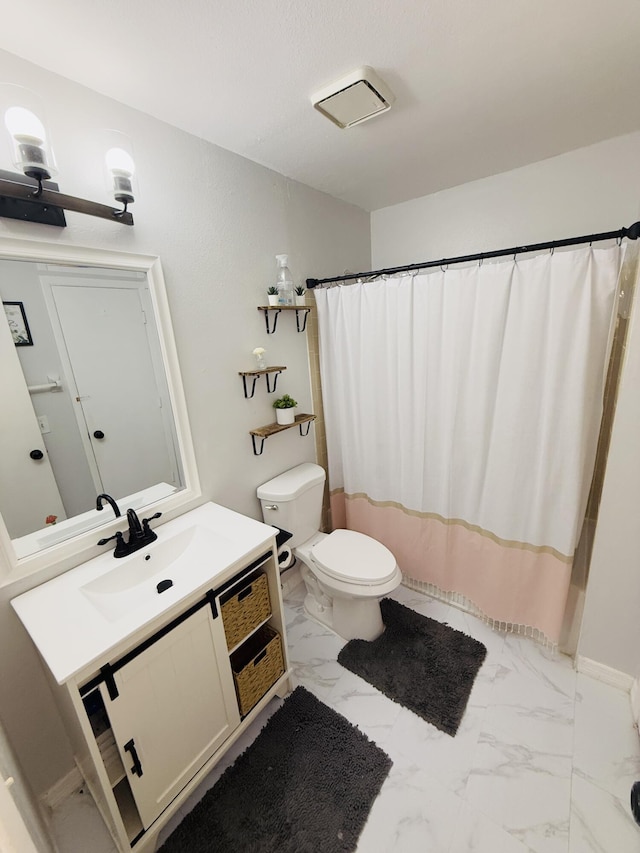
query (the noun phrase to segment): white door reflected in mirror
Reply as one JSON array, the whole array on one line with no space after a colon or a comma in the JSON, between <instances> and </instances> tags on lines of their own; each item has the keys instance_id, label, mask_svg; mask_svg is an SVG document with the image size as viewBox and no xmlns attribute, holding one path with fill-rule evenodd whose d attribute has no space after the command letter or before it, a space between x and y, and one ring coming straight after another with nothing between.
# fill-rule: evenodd
<instances>
[{"instance_id":1,"label":"white door reflected in mirror","mask_svg":"<svg viewBox=\"0 0 640 853\"><path fill-rule=\"evenodd\" d=\"M73 280L51 278L43 277L42 285L50 290L55 308L54 327L61 347L66 351L71 395L81 435L86 436L85 450L97 492L123 497L162 482L179 485L178 469L170 403L163 371L154 365L155 329L147 320L150 307L145 279L133 282L112 281L106 282L83 276Z\"/></svg>"}]
</instances>

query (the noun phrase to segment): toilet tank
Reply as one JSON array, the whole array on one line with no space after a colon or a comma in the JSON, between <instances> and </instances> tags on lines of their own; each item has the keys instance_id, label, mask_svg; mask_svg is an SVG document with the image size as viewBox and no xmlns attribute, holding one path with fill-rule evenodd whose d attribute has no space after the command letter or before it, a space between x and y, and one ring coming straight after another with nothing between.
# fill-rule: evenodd
<instances>
[{"instance_id":1,"label":"toilet tank","mask_svg":"<svg viewBox=\"0 0 640 853\"><path fill-rule=\"evenodd\" d=\"M302 543L320 530L324 485L326 476L323 468L313 463L304 463L286 471L257 488L257 495L261 502L263 518L266 523L286 530L294 536L287 544L294 547Z\"/></svg>"}]
</instances>

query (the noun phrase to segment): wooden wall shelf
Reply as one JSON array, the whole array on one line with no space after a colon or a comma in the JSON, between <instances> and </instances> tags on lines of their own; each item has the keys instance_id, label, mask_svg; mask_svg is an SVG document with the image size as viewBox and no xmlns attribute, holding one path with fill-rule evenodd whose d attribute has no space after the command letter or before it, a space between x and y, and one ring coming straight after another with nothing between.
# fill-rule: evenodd
<instances>
[{"instance_id":1,"label":"wooden wall shelf","mask_svg":"<svg viewBox=\"0 0 640 853\"><path fill-rule=\"evenodd\" d=\"M306 328L307 317L308 313L312 310L312 306L299 306L278 305L274 306L258 306L258 310L264 312L267 335L275 333L277 325L277 320L280 312L283 311L287 312L296 311L296 320L297 332L304 332ZM269 320L269 313L274 313L273 327L270 329ZM302 325L301 326L299 312L303 313Z\"/></svg>"},{"instance_id":2,"label":"wooden wall shelf","mask_svg":"<svg viewBox=\"0 0 640 853\"><path fill-rule=\"evenodd\" d=\"M267 393L271 393L276 390L277 380L281 372L287 369L286 366L273 366L265 368L248 371L240 371L239 374L243 379L244 397L249 399L254 396L257 379L262 375L266 375ZM248 392L247 381L247 377L252 377L253 381L250 394ZM272 388L270 382L270 374L275 374Z\"/></svg>"},{"instance_id":3,"label":"wooden wall shelf","mask_svg":"<svg viewBox=\"0 0 640 853\"><path fill-rule=\"evenodd\" d=\"M251 430L250 433L252 440L254 455L258 456L262 454L265 439L272 435L292 428L298 425L301 437L308 435L311 424L317 417L313 414L301 414L294 417L295 421L291 424L281 425L283 424L273 423ZM260 439L260 445L258 450L256 442L256 438ZM306 430L303 432L303 424L307 424Z\"/></svg>"}]
</instances>

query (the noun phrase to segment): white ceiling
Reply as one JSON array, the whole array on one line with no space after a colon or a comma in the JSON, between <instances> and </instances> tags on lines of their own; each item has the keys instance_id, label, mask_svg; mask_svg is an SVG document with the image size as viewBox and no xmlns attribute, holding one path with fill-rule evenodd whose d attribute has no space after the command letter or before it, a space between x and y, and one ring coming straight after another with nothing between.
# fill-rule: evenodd
<instances>
[{"instance_id":1,"label":"white ceiling","mask_svg":"<svg viewBox=\"0 0 640 853\"><path fill-rule=\"evenodd\" d=\"M0 46L6 50L334 196L372 210L529 163L640 128L640 0L180 0L55 0L4 3ZM373 66L397 95L391 111L351 129L340 130L310 107L309 94L364 63Z\"/></svg>"}]
</instances>

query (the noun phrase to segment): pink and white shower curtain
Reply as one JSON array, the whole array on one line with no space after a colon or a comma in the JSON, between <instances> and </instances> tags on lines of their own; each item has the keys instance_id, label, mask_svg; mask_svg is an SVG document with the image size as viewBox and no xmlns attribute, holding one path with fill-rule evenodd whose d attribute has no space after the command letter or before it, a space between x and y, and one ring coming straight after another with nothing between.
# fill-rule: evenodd
<instances>
[{"instance_id":1,"label":"pink and white shower curtain","mask_svg":"<svg viewBox=\"0 0 640 853\"><path fill-rule=\"evenodd\" d=\"M392 550L404 575L447 594L454 594L494 622L522 629L537 629L550 644L558 642L570 581L572 560L583 519L595 457L617 281L623 248L588 248L542 255L315 290L320 332L320 356L333 524L372 535Z\"/></svg>"}]
</instances>

